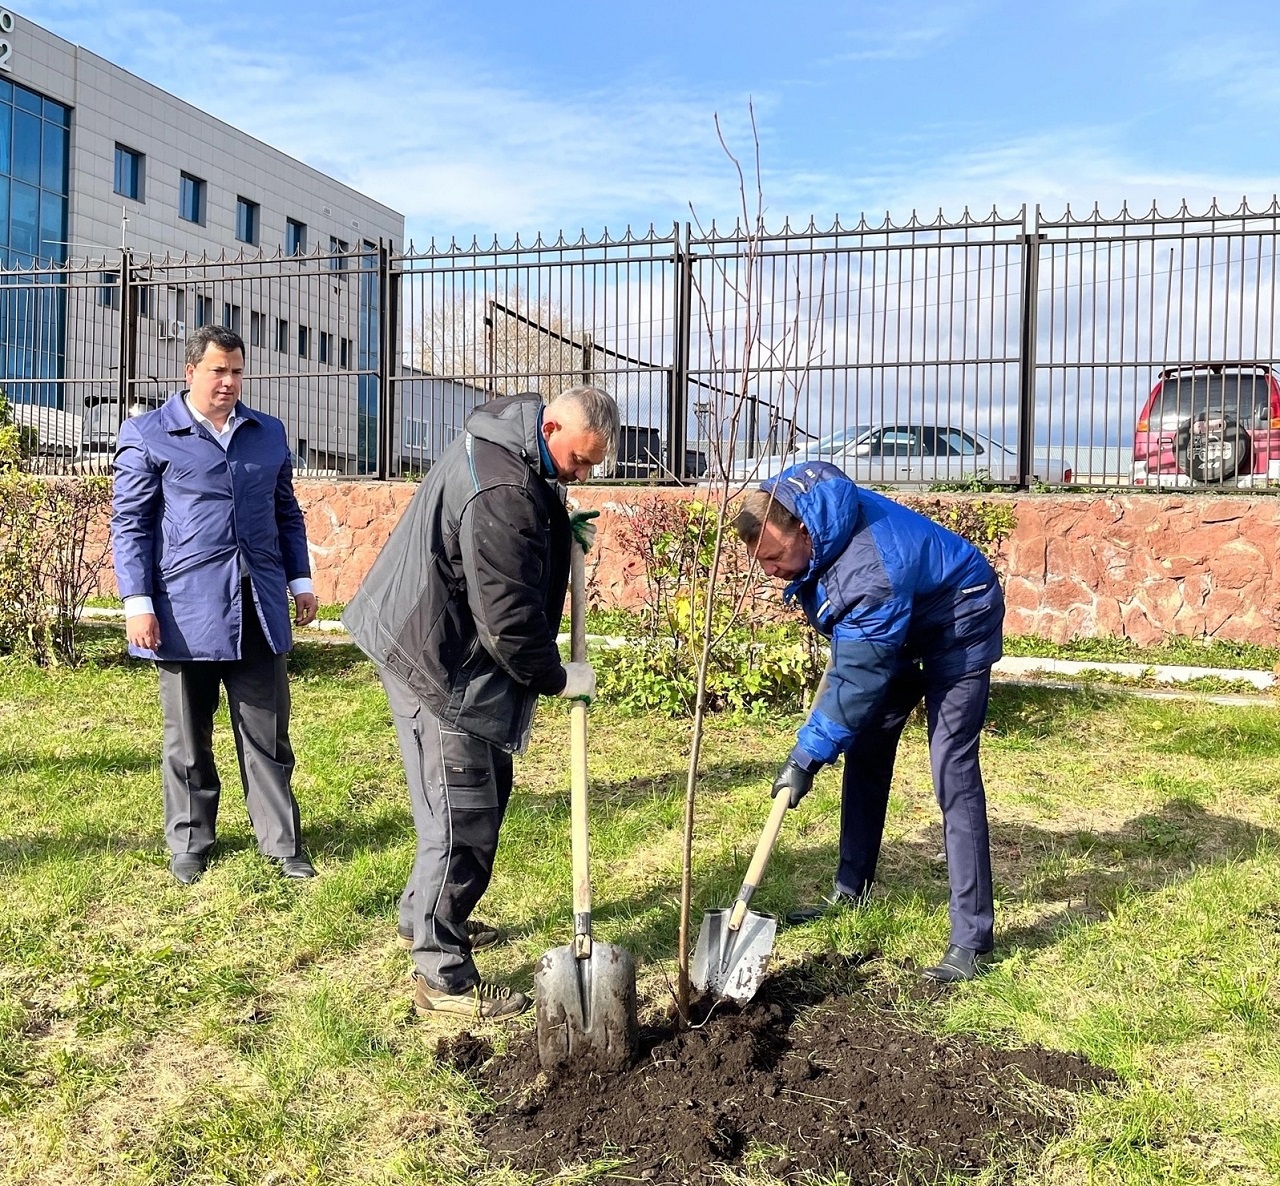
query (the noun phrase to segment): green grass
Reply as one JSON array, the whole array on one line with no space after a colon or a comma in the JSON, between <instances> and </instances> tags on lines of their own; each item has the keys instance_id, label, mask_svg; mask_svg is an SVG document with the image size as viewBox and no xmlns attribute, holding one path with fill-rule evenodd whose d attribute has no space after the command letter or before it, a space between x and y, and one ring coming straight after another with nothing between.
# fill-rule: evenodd
<instances>
[{"instance_id":1,"label":"green grass","mask_svg":"<svg viewBox=\"0 0 1280 1186\"><path fill-rule=\"evenodd\" d=\"M1176 665L1247 670L1271 671L1280 661L1280 650L1254 644L1171 636L1159 645L1141 647L1124 638L1080 638L1060 645L1036 636L1006 636L1004 647L1006 655L1086 661L1140 663L1147 665Z\"/></svg>"},{"instance_id":2,"label":"green grass","mask_svg":"<svg viewBox=\"0 0 1280 1186\"><path fill-rule=\"evenodd\" d=\"M283 884L257 855L244 812L225 718L216 737L225 786L217 859L193 890L178 888L165 873L158 785L159 719L154 672L119 657L119 633L98 631L90 666L49 671L0 664L0 1183L517 1182L517 1175L487 1164L467 1121L487 1101L431 1055L437 1038L454 1027L413 1017L405 956L394 944L395 903L414 850L410 817L385 701L370 668L349 645L302 644L293 658L295 782L320 879ZM921 1026L1079 1050L1121 1075L1121 1087L1079 1100L1065 1139L1011 1178L1021 1183L1265 1183L1280 1176L1280 715L1274 707L1144 700L1101 689L996 688L984 750L991 811L1001 960L990 975L937 1001L904 1004ZM591 716L592 825L597 934L633 950L641 964L641 993L661 1003L674 968L686 725L654 718L622 718L597 705ZM915 720L904 735L877 892L868 908L779 933L783 961L830 949L871 953L870 975L884 985L912 982L911 962L938 954L947 937L946 886L922 725ZM513 942L481 955L482 970L528 988L537 957L570 934L565 710L548 702L523 757L485 914L511 927ZM731 900L767 810L766 786L798 722L712 721L699 798L695 915ZM828 888L838 839L838 774L828 771L788 823L757 902L776 912ZM757 1155L740 1181L768 1181ZM603 1181L605 1162L574 1177Z\"/></svg>"}]
</instances>

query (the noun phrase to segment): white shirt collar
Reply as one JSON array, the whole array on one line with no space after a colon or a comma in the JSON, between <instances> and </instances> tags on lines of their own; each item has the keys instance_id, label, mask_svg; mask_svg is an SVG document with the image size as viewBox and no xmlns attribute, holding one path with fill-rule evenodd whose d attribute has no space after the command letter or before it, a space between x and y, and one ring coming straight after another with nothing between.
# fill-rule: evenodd
<instances>
[{"instance_id":1,"label":"white shirt collar","mask_svg":"<svg viewBox=\"0 0 1280 1186\"><path fill-rule=\"evenodd\" d=\"M237 415L238 402L233 408L222 429L218 429L208 418L203 415L194 407L189 394L184 397L184 401L196 422L206 428L214 437L217 442L225 448L234 429L242 418Z\"/></svg>"}]
</instances>

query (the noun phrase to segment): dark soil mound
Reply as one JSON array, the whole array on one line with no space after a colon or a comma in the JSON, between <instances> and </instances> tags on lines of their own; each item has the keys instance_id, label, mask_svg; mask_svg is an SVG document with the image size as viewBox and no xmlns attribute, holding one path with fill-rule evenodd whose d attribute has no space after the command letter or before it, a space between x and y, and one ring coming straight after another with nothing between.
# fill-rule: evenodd
<instances>
[{"instance_id":1,"label":"dark soil mound","mask_svg":"<svg viewBox=\"0 0 1280 1186\"><path fill-rule=\"evenodd\" d=\"M484 1084L499 1103L495 1113L476 1122L479 1136L495 1157L523 1170L551 1170L605 1156L627 1160L626 1177L673 1182L706 1176L718 1164L737 1163L752 1142L770 1147L764 1166L779 1177L802 1171L846 1171L856 1183L936 1179L940 1172L967 1172L1040 1149L1063 1125L1050 1092L1027 1087L1029 1083L1070 1091L1115 1079L1079 1056L1038 1048L1001 1051L964 1037L932 1037L909 1027L888 1002L857 995L813 1000L812 982L799 969L768 983L757 1001L742 1008L720 1005L700 1028L680 1032L671 1024L644 1030L640 1063L623 1074L565 1073L550 1077L541 1074L533 1034L519 1041L483 1072ZM459 1040L459 1051L472 1061L474 1049Z\"/></svg>"}]
</instances>

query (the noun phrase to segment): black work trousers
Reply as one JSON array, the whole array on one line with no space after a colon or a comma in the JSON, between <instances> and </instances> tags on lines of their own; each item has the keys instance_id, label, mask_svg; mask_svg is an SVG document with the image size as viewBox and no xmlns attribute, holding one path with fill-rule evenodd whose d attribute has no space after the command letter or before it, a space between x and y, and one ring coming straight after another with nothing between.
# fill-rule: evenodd
<instances>
[{"instance_id":1,"label":"black work trousers","mask_svg":"<svg viewBox=\"0 0 1280 1186\"><path fill-rule=\"evenodd\" d=\"M501 826L512 790L513 766L511 755L481 739L441 723L403 681L385 669L379 672L386 690L403 760L417 838L415 861L399 903L399 930L413 934L412 958L419 972L430 986L452 993L465 992L480 981L465 924L490 884Z\"/></svg>"},{"instance_id":2,"label":"black work trousers","mask_svg":"<svg viewBox=\"0 0 1280 1186\"><path fill-rule=\"evenodd\" d=\"M993 949L994 911L985 792L979 762L979 740L988 705L991 668L949 677L928 676L919 666L903 664L894 675L877 719L859 733L844 762L839 864L835 884L836 892L856 896L867 893L874 879L882 840L897 748L907 718L922 698L925 702L932 774L936 797L943 814L943 834L950 889L950 943L985 952Z\"/></svg>"},{"instance_id":3,"label":"black work trousers","mask_svg":"<svg viewBox=\"0 0 1280 1186\"><path fill-rule=\"evenodd\" d=\"M290 699L285 656L274 654L263 632L247 583L242 592L243 633L240 659L232 661L157 662L160 698L163 714L163 785L166 840L171 853L207 854L214 844L221 786L213 755L213 723L221 688L225 687L248 814L262 854L280 859L303 852L299 809L290 784L295 761L288 734Z\"/></svg>"}]
</instances>

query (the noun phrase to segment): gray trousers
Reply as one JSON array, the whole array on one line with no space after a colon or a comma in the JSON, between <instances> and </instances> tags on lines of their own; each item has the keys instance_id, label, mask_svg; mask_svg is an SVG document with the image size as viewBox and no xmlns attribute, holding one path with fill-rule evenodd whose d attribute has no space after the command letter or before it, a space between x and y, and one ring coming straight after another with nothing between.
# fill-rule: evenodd
<instances>
[{"instance_id":1,"label":"gray trousers","mask_svg":"<svg viewBox=\"0 0 1280 1186\"><path fill-rule=\"evenodd\" d=\"M413 935L412 957L419 973L432 987L453 993L464 992L480 982L465 925L490 883L502 822L512 789L513 767L511 755L474 736L442 724L404 682L386 670L379 672L386 690L403 759L417 839L415 861L399 903L399 930Z\"/></svg>"},{"instance_id":2,"label":"gray trousers","mask_svg":"<svg viewBox=\"0 0 1280 1186\"><path fill-rule=\"evenodd\" d=\"M221 785L212 749L213 723L221 688L225 687L247 810L261 853L273 857L291 857L303 852L298 804L290 787L295 758L288 737L290 702L285 656L274 654L264 635L251 598L245 598L241 659L233 661L158 662L160 700L164 719L163 748L163 785L166 840L171 853L207 854L214 844Z\"/></svg>"},{"instance_id":3,"label":"gray trousers","mask_svg":"<svg viewBox=\"0 0 1280 1186\"><path fill-rule=\"evenodd\" d=\"M845 757L841 819L840 858L835 885L836 891L855 896L866 893L875 877L899 739L910 713L923 698L926 705L928 737L935 794L942 812L944 843L950 887L950 943L985 952L994 946L994 907L985 793L979 762L979 740L988 705L990 668L951 677L931 677L915 665L903 665L892 679L879 715L860 733Z\"/></svg>"}]
</instances>

